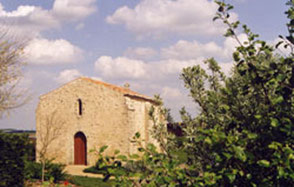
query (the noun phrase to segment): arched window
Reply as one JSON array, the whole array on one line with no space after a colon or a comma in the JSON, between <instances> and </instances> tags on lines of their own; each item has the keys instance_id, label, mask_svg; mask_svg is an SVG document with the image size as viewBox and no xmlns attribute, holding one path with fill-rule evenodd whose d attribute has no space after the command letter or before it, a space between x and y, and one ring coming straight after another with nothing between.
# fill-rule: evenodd
<instances>
[{"instance_id":1,"label":"arched window","mask_svg":"<svg viewBox=\"0 0 294 187\"><path fill-rule=\"evenodd\" d=\"M82 100L80 99L78 99L78 107L80 117L82 114L82 108L83 110L82 105Z\"/></svg>"}]
</instances>

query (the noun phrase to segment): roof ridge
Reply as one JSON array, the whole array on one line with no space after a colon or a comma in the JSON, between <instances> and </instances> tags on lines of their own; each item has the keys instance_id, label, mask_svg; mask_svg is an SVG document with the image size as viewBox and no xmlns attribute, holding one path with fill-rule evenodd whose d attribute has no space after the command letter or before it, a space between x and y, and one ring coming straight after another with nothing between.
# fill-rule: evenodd
<instances>
[{"instance_id":1,"label":"roof ridge","mask_svg":"<svg viewBox=\"0 0 294 187\"><path fill-rule=\"evenodd\" d=\"M80 79L91 82L97 84L103 85L108 87L114 90L122 93L126 96L132 96L140 98L154 102L155 100L152 98L136 92L128 88L124 88L124 87L108 83L104 82L100 80L96 80L88 77L83 77L85 76L78 78L79 79Z\"/></svg>"},{"instance_id":2,"label":"roof ridge","mask_svg":"<svg viewBox=\"0 0 294 187\"><path fill-rule=\"evenodd\" d=\"M144 95L131 90L128 88L126 88L112 84L104 82L100 80L96 80L88 77L80 76L82 77L79 77L66 83L55 89L50 91L47 93L40 95L39 99L40 98L41 99L50 93L56 92L57 91L67 85L71 83L76 81L77 80L82 80L94 83L95 84L103 85L107 87L113 89L111 90L117 91L121 93L125 96L141 99L152 102L153 103L158 103L153 98Z\"/></svg>"}]
</instances>

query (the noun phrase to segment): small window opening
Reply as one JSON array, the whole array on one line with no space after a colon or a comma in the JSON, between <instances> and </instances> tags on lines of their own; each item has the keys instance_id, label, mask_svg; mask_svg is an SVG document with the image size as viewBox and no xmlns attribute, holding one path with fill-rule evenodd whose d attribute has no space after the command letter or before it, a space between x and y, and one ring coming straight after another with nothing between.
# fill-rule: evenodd
<instances>
[{"instance_id":1,"label":"small window opening","mask_svg":"<svg viewBox=\"0 0 294 187\"><path fill-rule=\"evenodd\" d=\"M82 115L82 103L81 99L78 99L79 111L79 115Z\"/></svg>"}]
</instances>

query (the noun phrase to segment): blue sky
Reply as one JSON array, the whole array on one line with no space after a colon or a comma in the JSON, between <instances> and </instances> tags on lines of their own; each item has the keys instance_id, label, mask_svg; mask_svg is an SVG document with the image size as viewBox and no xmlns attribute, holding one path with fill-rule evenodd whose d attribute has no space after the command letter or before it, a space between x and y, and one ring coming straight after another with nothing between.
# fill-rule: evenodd
<instances>
[{"instance_id":1,"label":"blue sky","mask_svg":"<svg viewBox=\"0 0 294 187\"><path fill-rule=\"evenodd\" d=\"M27 90L30 100L26 105L11 111L9 115L0 120L0 128L35 129L35 111L39 96L46 93L79 76L85 76L122 86L127 81L133 90L151 96L159 93L163 98L166 106L172 109L172 115L179 121L179 109L184 105L194 116L197 112L197 106L192 102L179 77L182 68L197 64L203 65L203 60L209 57L216 57L224 71L228 74L232 64L231 53L237 45L232 39L222 37L225 27L219 22L211 22L217 7L212 1L205 0L71 0L0 0L0 23L2 28L7 29L13 36L26 43L24 60L28 63L23 71L23 77L18 88ZM262 39L272 42L276 41L279 34L286 35L286 29L285 24L287 20L284 13L287 8L284 1L270 0L230 0L235 7L231 17L245 23L256 33L260 34ZM246 40L243 34L239 33L240 40Z\"/></svg>"}]
</instances>

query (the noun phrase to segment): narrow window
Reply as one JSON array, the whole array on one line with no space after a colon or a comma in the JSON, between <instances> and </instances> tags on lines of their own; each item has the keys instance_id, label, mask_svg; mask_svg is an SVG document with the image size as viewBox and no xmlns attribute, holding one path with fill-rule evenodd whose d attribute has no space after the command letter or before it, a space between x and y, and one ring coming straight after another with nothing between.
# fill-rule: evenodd
<instances>
[{"instance_id":1,"label":"narrow window","mask_svg":"<svg viewBox=\"0 0 294 187\"><path fill-rule=\"evenodd\" d=\"M82 115L82 103L81 99L78 99L79 111L79 115Z\"/></svg>"}]
</instances>

